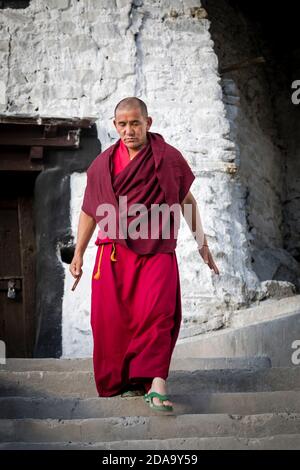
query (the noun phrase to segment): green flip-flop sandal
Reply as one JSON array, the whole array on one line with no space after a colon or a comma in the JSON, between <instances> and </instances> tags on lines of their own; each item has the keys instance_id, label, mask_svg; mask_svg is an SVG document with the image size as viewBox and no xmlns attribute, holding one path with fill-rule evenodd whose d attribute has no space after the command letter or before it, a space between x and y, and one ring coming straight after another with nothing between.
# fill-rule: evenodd
<instances>
[{"instance_id":1,"label":"green flip-flop sandal","mask_svg":"<svg viewBox=\"0 0 300 470\"><path fill-rule=\"evenodd\" d=\"M167 395L162 395L157 392L150 392L149 394L145 394L143 398L144 398L144 400L149 406L151 408L158 411L173 411L173 407L170 405L155 405L153 402L153 397L155 397L159 398L162 402L170 399L169 398Z\"/></svg>"}]
</instances>

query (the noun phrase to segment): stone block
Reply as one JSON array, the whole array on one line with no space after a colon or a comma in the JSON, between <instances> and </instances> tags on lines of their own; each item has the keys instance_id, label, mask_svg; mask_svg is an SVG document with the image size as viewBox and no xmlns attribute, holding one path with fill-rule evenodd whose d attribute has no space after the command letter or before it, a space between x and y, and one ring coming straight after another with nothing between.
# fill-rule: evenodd
<instances>
[{"instance_id":1,"label":"stone block","mask_svg":"<svg viewBox=\"0 0 300 470\"><path fill-rule=\"evenodd\" d=\"M6 102L6 83L4 81L0 81L0 104L5 104Z\"/></svg>"},{"instance_id":2,"label":"stone block","mask_svg":"<svg viewBox=\"0 0 300 470\"><path fill-rule=\"evenodd\" d=\"M44 2L47 7L53 9L58 9L63 10L69 8L70 4L70 0L45 0L45 2Z\"/></svg>"}]
</instances>

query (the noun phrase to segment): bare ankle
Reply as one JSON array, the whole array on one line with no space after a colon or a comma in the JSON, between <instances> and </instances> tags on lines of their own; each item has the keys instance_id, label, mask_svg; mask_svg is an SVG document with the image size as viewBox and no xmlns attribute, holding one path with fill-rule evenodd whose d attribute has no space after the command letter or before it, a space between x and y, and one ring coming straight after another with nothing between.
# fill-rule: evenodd
<instances>
[{"instance_id":1,"label":"bare ankle","mask_svg":"<svg viewBox=\"0 0 300 470\"><path fill-rule=\"evenodd\" d=\"M163 378L159 377L155 377L152 382L152 386L157 384L164 385L166 381Z\"/></svg>"}]
</instances>

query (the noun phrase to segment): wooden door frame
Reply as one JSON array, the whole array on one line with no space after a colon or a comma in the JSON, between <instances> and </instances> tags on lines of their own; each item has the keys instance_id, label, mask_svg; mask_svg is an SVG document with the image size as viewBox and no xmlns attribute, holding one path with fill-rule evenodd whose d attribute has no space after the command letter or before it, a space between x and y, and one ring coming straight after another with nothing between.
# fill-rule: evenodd
<instances>
[{"instance_id":1,"label":"wooden door frame","mask_svg":"<svg viewBox=\"0 0 300 470\"><path fill-rule=\"evenodd\" d=\"M21 326L24 338L22 349L23 353L24 357L32 357L34 348L35 334L35 276L36 258L35 239L33 210L34 184L35 180L30 175L22 174L22 188L17 184L17 189L14 189L14 183L19 181L20 173L8 173L0 171L1 196L0 205L0 209L10 209L15 211L16 215L18 234L18 248L20 262L19 273L15 273L11 275L7 272L7 281L4 281L6 274L2 278L1 284L7 283L9 279L20 279L22 300L22 324ZM7 195L3 197L3 192L8 187L12 188ZM8 302L14 302L13 299Z\"/></svg>"},{"instance_id":2,"label":"wooden door frame","mask_svg":"<svg viewBox=\"0 0 300 470\"><path fill-rule=\"evenodd\" d=\"M34 116L12 116L0 115L0 175L8 172L13 176L22 175L22 178L37 176L44 171L44 160L48 150L65 149L75 150L80 148L81 129L88 130L93 127L97 118L57 118ZM27 194L18 196L18 216L20 235L21 270L23 278L22 288L23 302L23 313L26 357L34 357L40 333L40 319L36 310L38 303L36 295L38 254L35 236L35 218L34 209L35 188L32 186L32 196ZM53 341L52 336L48 340Z\"/></svg>"}]
</instances>

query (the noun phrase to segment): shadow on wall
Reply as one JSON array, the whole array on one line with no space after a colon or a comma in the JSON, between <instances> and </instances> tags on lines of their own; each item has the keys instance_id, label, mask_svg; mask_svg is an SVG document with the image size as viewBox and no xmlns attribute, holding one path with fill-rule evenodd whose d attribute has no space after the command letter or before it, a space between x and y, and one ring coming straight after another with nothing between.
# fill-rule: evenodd
<instances>
[{"instance_id":1,"label":"shadow on wall","mask_svg":"<svg viewBox=\"0 0 300 470\"><path fill-rule=\"evenodd\" d=\"M236 176L239 180L243 198L248 231L248 242L251 252L253 269L261 281L271 280L292 282L300 293L300 166L298 157L300 152L300 103L297 107L292 101L292 83L296 80L300 80L300 49L298 37L298 22L300 7L294 2L288 0L283 8L270 10L269 4L255 0L205 0L201 3L207 11L211 23L210 30L218 59L224 103L231 128L230 139L236 143L238 172Z\"/></svg>"},{"instance_id":2,"label":"shadow on wall","mask_svg":"<svg viewBox=\"0 0 300 470\"><path fill-rule=\"evenodd\" d=\"M12 8L13 9L23 9L27 8L30 4L30 0L0 0L0 9Z\"/></svg>"}]
</instances>

